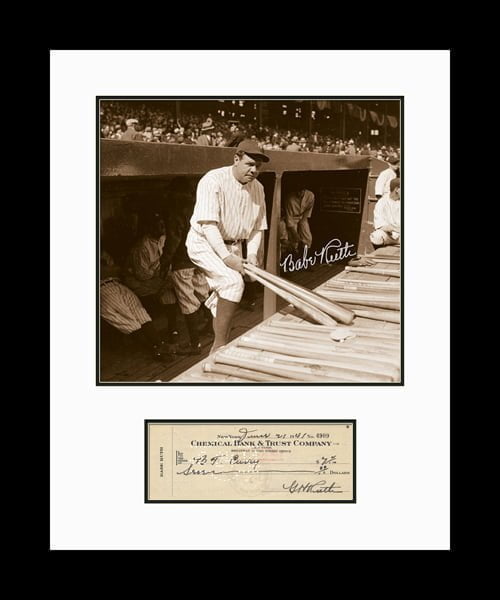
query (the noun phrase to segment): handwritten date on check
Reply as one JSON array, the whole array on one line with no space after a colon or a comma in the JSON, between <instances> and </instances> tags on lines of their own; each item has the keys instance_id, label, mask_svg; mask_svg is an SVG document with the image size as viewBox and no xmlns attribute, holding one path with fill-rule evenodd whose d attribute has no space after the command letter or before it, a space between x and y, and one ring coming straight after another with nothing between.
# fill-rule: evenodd
<instances>
[{"instance_id":1,"label":"handwritten date on check","mask_svg":"<svg viewBox=\"0 0 500 600\"><path fill-rule=\"evenodd\" d=\"M289 502L355 502L355 420L312 422L208 422L146 421L146 502L219 501Z\"/></svg>"}]
</instances>

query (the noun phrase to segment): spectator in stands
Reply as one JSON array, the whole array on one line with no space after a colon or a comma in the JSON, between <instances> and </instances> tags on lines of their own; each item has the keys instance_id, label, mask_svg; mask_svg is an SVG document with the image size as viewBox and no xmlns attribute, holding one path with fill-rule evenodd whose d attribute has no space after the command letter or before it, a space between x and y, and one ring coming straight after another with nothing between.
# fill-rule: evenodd
<instances>
[{"instance_id":1,"label":"spectator in stands","mask_svg":"<svg viewBox=\"0 0 500 600\"><path fill-rule=\"evenodd\" d=\"M221 132L223 131L217 131L216 136L216 138L214 144L216 146L221 147L225 146L225 142L223 133Z\"/></svg>"},{"instance_id":2,"label":"spectator in stands","mask_svg":"<svg viewBox=\"0 0 500 600\"><path fill-rule=\"evenodd\" d=\"M124 118L132 113L134 118L146 127L144 134L148 141L182 144L197 143L198 137L205 136L199 141L204 145L223 146L237 146L244 138L256 139L262 150L286 150L289 146L291 151L297 151L291 137L296 137L299 146L312 152L322 152L338 154L359 154L366 140L359 139L357 144L352 138L351 144L339 138L334 141L332 129L326 138L317 131L308 137L302 130L284 131L267 126L262 126L257 129L253 120L246 123L244 119L237 124L232 120L226 121L222 118L212 119L211 115L205 119L198 115L182 115L181 119L174 118L167 108L159 108L152 103L107 102L101 102L100 114L101 118L102 136L111 139L119 139L127 129ZM401 157L397 145L380 146L372 144L370 155L386 160L391 156ZM162 139L154 134L155 128L161 128L163 135ZM307 144L298 141L302 137L307 138ZM116 125L123 122L123 129ZM153 135L148 134L151 126ZM110 128L106 134L105 125ZM128 139L129 133L123 139ZM330 137L330 144L326 143ZM203 127L204 131L199 130Z\"/></svg>"},{"instance_id":3,"label":"spectator in stands","mask_svg":"<svg viewBox=\"0 0 500 600\"><path fill-rule=\"evenodd\" d=\"M354 140L351 138L348 142L347 147L345 151L346 155L355 155L356 153L356 148Z\"/></svg>"},{"instance_id":4,"label":"spectator in stands","mask_svg":"<svg viewBox=\"0 0 500 600\"><path fill-rule=\"evenodd\" d=\"M374 230L370 235L370 240L375 248L386 245L393 245L400 244L400 178L394 178L390 180L389 189L389 193L384 194L376 203L374 213Z\"/></svg>"},{"instance_id":5,"label":"spectator in stands","mask_svg":"<svg viewBox=\"0 0 500 600\"><path fill-rule=\"evenodd\" d=\"M271 136L267 135L266 135L263 143L258 145L264 150L271 150L272 148Z\"/></svg>"},{"instance_id":6,"label":"spectator in stands","mask_svg":"<svg viewBox=\"0 0 500 600\"><path fill-rule=\"evenodd\" d=\"M188 144L192 145L197 143L196 142L194 138L193 140L193 133L191 129L190 128L186 128L184 134L184 144Z\"/></svg>"},{"instance_id":7,"label":"spectator in stands","mask_svg":"<svg viewBox=\"0 0 500 600\"><path fill-rule=\"evenodd\" d=\"M211 118L202 124L201 134L196 141L197 145L204 146L209 146L213 145L212 140L211 133L214 129Z\"/></svg>"},{"instance_id":8,"label":"spectator in stands","mask_svg":"<svg viewBox=\"0 0 500 600\"><path fill-rule=\"evenodd\" d=\"M293 136L290 144L286 146L286 151L300 151L301 148L300 147L298 143L299 140L298 136Z\"/></svg>"},{"instance_id":9,"label":"spectator in stands","mask_svg":"<svg viewBox=\"0 0 500 600\"><path fill-rule=\"evenodd\" d=\"M110 139L121 139L121 137L123 133L120 127L120 125L116 125L114 128L114 131L109 135Z\"/></svg>"},{"instance_id":10,"label":"spectator in stands","mask_svg":"<svg viewBox=\"0 0 500 600\"><path fill-rule=\"evenodd\" d=\"M160 128L155 128L157 127L153 128L153 136L151 142L155 142L158 143L162 141L162 129Z\"/></svg>"},{"instance_id":11,"label":"spectator in stands","mask_svg":"<svg viewBox=\"0 0 500 600\"><path fill-rule=\"evenodd\" d=\"M123 141L143 141L143 135L137 131L135 125L139 125L139 121L136 119L127 119L126 123L127 129L122 135L120 139Z\"/></svg>"},{"instance_id":12,"label":"spectator in stands","mask_svg":"<svg viewBox=\"0 0 500 600\"><path fill-rule=\"evenodd\" d=\"M280 150L280 137L278 133L274 133L272 136L271 141L271 145L272 145L271 149L274 150Z\"/></svg>"},{"instance_id":13,"label":"spectator in stands","mask_svg":"<svg viewBox=\"0 0 500 600\"><path fill-rule=\"evenodd\" d=\"M299 143L299 151L305 152L309 152L310 151L308 145L307 139L305 137L301 137Z\"/></svg>"},{"instance_id":14,"label":"spectator in stands","mask_svg":"<svg viewBox=\"0 0 500 600\"><path fill-rule=\"evenodd\" d=\"M397 177L397 172L399 168L400 163L399 158L395 157L390 157L387 162L388 162L388 167L380 173L376 180L375 185L375 194L378 200L384 195L390 193L389 184L390 186L390 181Z\"/></svg>"},{"instance_id":15,"label":"spectator in stands","mask_svg":"<svg viewBox=\"0 0 500 600\"><path fill-rule=\"evenodd\" d=\"M231 132L228 140L227 140L225 145L228 147L237 147L241 142L245 140L245 136L243 132L239 131L239 129L235 128L232 133Z\"/></svg>"}]
</instances>

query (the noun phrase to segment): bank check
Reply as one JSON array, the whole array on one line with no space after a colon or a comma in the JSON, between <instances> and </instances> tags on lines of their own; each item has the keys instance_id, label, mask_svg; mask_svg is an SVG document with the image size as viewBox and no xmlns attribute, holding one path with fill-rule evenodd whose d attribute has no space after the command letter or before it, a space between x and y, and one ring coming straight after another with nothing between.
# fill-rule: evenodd
<instances>
[{"instance_id":1,"label":"bank check","mask_svg":"<svg viewBox=\"0 0 500 600\"><path fill-rule=\"evenodd\" d=\"M356 420L313 421L169 421L145 420L145 502L355 502L355 434Z\"/></svg>"}]
</instances>

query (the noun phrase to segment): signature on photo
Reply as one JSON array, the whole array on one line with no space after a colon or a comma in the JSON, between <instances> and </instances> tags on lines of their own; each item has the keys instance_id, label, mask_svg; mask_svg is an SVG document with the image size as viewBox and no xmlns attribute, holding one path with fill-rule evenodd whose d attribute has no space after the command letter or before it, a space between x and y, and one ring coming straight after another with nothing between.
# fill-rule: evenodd
<instances>
[{"instance_id":1,"label":"signature on photo","mask_svg":"<svg viewBox=\"0 0 500 600\"><path fill-rule=\"evenodd\" d=\"M302 257L296 259L292 253L288 254L280 264L284 272L300 270L306 269L317 264L329 264L356 256L356 252L354 249L354 245L347 242L343 242L335 237L319 250L315 251L311 256L308 256L309 248L305 245Z\"/></svg>"}]
</instances>

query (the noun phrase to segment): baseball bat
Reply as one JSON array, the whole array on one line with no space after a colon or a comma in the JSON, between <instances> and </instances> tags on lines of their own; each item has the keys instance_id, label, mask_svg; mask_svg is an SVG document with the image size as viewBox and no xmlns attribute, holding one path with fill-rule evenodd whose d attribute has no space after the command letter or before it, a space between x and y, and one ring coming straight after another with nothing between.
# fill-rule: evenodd
<instances>
[{"instance_id":1,"label":"baseball bat","mask_svg":"<svg viewBox=\"0 0 500 600\"><path fill-rule=\"evenodd\" d=\"M390 259L397 258L395 259L400 258L400 253L398 250L398 252L393 254L381 253L376 253L372 255L373 257L378 258L388 258Z\"/></svg>"},{"instance_id":2,"label":"baseball bat","mask_svg":"<svg viewBox=\"0 0 500 600\"><path fill-rule=\"evenodd\" d=\"M353 281L345 279L341 280L332 280L322 285L320 289L331 289L360 291L363 292L378 291L390 293L400 293L400 286L399 282L366 281L361 281L357 280ZM383 285L388 284L390 285Z\"/></svg>"},{"instance_id":3,"label":"baseball bat","mask_svg":"<svg viewBox=\"0 0 500 600\"><path fill-rule=\"evenodd\" d=\"M226 381L226 379L222 379L220 375L208 373L204 372L200 374L190 374L181 381L192 383L208 383L213 382L214 384L224 382ZM248 381L240 377L236 377L232 376L230 380L232 382L244 383L248 383Z\"/></svg>"},{"instance_id":4,"label":"baseball bat","mask_svg":"<svg viewBox=\"0 0 500 600\"><path fill-rule=\"evenodd\" d=\"M268 383L275 382L291 382L294 380L287 378L249 370L218 363L211 364L206 362L203 366L204 373L205 372L232 376L254 382L264 382Z\"/></svg>"},{"instance_id":5,"label":"baseball bat","mask_svg":"<svg viewBox=\"0 0 500 600\"><path fill-rule=\"evenodd\" d=\"M356 308L364 309L367 308L374 308L391 310L396 311L400 311L400 304L396 302L385 302L369 300L365 300L361 298L343 299L339 299L336 295L335 298L337 301L342 303L341 306L346 305L350 306L353 311Z\"/></svg>"},{"instance_id":6,"label":"baseball bat","mask_svg":"<svg viewBox=\"0 0 500 600\"><path fill-rule=\"evenodd\" d=\"M345 267L345 271L349 272L364 273L385 276L400 277L400 272L396 270L390 270L374 268L364 267Z\"/></svg>"},{"instance_id":7,"label":"baseball bat","mask_svg":"<svg viewBox=\"0 0 500 600\"><path fill-rule=\"evenodd\" d=\"M347 285L374 286L378 286L386 288L395 289L400 289L400 281L373 280L367 279L357 279L353 277L335 277L325 283L324 286L337 285ZM355 275L353 274L346 274L349 275Z\"/></svg>"},{"instance_id":8,"label":"baseball bat","mask_svg":"<svg viewBox=\"0 0 500 600\"><path fill-rule=\"evenodd\" d=\"M399 304L399 293L392 294L369 291L360 293L356 291L327 289L329 290L319 290L318 294L338 299L339 302L345 302L349 300L355 300L359 299L363 301L370 301L377 302L375 301L394 303Z\"/></svg>"},{"instance_id":9,"label":"baseball bat","mask_svg":"<svg viewBox=\"0 0 500 600\"><path fill-rule=\"evenodd\" d=\"M334 335L337 329L347 330L343 343L347 343L355 339L366 338L374 341L373 343L383 342L397 346L399 345L399 339L389 338L381 336L370 336L364 335L351 327L332 329L325 328L323 331L319 331L312 333L311 331L291 328L275 327L272 323L259 325L253 332L279 333L309 340L321 340L336 341Z\"/></svg>"},{"instance_id":10,"label":"baseball bat","mask_svg":"<svg viewBox=\"0 0 500 600\"><path fill-rule=\"evenodd\" d=\"M236 348L231 351L229 355L233 358L240 358L264 361L273 364L277 366L282 365L291 368L296 365L313 368L317 371L319 365L321 368L320 374L342 378L347 382L359 381L360 382L366 382L368 371L349 367L344 365L333 364L328 361L322 361L318 359L312 359L296 357L267 351L256 350L248 348ZM390 375L369 372L370 381L379 382L387 382L394 381ZM227 355L229 349L223 353Z\"/></svg>"},{"instance_id":11,"label":"baseball bat","mask_svg":"<svg viewBox=\"0 0 500 600\"><path fill-rule=\"evenodd\" d=\"M347 382L357 381L366 382L366 377L370 376L370 381L392 381L400 376L396 366L371 363L366 360L354 360L340 356L325 360L300 356L294 356L273 351L263 350L256 344L256 348L250 347L250 341L246 346L231 347L224 351L224 356L237 360L242 359L250 359L258 362L280 366L295 370L297 366L306 367L321 375L331 375L341 377ZM317 371L319 366L321 370Z\"/></svg>"},{"instance_id":12,"label":"baseball bat","mask_svg":"<svg viewBox=\"0 0 500 600\"><path fill-rule=\"evenodd\" d=\"M283 289L304 301L314 306L321 311L331 316L337 321L347 324L352 323L354 316L353 312L342 307L299 285L283 279L283 278L271 274L253 265L245 263L245 268L249 271L252 276L258 275L262 278Z\"/></svg>"},{"instance_id":13,"label":"baseball bat","mask_svg":"<svg viewBox=\"0 0 500 600\"><path fill-rule=\"evenodd\" d=\"M353 358L364 358L377 363L394 364L399 364L399 356L394 353L390 356L379 353L362 351L355 352L355 348L344 348L340 345L337 347L325 346L318 344L295 344L287 340L269 339L274 336L249 336L245 335L241 337L242 343L250 342L266 344L273 344L275 347L274 351L279 351L283 354L290 354L294 356L305 356L309 353L309 358L320 358L326 360L330 360L339 356L347 356ZM281 348L280 350L276 350L276 348Z\"/></svg>"},{"instance_id":14,"label":"baseball bat","mask_svg":"<svg viewBox=\"0 0 500 600\"><path fill-rule=\"evenodd\" d=\"M325 325L332 326L336 326L337 322L324 312L311 304L297 297L289 291L275 285L255 272L247 267L246 262L244 265L246 271L254 278L276 294L284 299L315 321Z\"/></svg>"},{"instance_id":15,"label":"baseball bat","mask_svg":"<svg viewBox=\"0 0 500 600\"><path fill-rule=\"evenodd\" d=\"M393 258L365 255L363 255L359 257L362 258L366 258L380 263L395 264L400 264L400 258Z\"/></svg>"},{"instance_id":16,"label":"baseball bat","mask_svg":"<svg viewBox=\"0 0 500 600\"><path fill-rule=\"evenodd\" d=\"M239 358L234 358L223 354L225 353L217 353L214 358L214 362L233 366L245 368L259 372L288 378L291 380L313 382L325 382L332 381L332 379L315 373L310 369L298 367L290 368L283 366L278 367L268 363L261 361Z\"/></svg>"},{"instance_id":17,"label":"baseball bat","mask_svg":"<svg viewBox=\"0 0 500 600\"><path fill-rule=\"evenodd\" d=\"M340 353L334 353L326 355L321 353L304 350L292 350L285 346L268 342L257 342L250 339L242 339L240 338L237 343L237 347L261 350L306 360L314 359L314 364L321 366L329 366L345 368L366 373L371 373L388 376L393 380L397 380L399 376L399 370L398 366L391 362L378 361L372 360L372 357L368 357L359 354L352 356Z\"/></svg>"},{"instance_id":18,"label":"baseball bat","mask_svg":"<svg viewBox=\"0 0 500 600\"><path fill-rule=\"evenodd\" d=\"M400 324L400 315L398 311L386 311L380 310L376 311L372 311L361 309L354 309L353 313L354 312L357 317L380 321L383 321Z\"/></svg>"},{"instance_id":19,"label":"baseball bat","mask_svg":"<svg viewBox=\"0 0 500 600\"><path fill-rule=\"evenodd\" d=\"M384 347L396 349L400 347L399 341L389 339L380 337L376 338L372 336L363 336L360 334L356 334L354 330L351 329L352 334L357 336L354 338L348 338L342 343L347 344L360 343L368 346L373 345L377 347ZM298 339L312 340L311 332L282 328L276 328L271 325L267 326L259 326L256 331L266 333L279 334ZM331 334L327 331L315 333L314 339L321 340L325 342L331 341Z\"/></svg>"},{"instance_id":20,"label":"baseball bat","mask_svg":"<svg viewBox=\"0 0 500 600\"><path fill-rule=\"evenodd\" d=\"M351 340L341 343L335 342L331 339L315 340L306 341L301 338L294 338L286 334L259 332L248 333L248 337L256 341L268 341L272 343L286 344L290 348L298 350L306 350L323 352L329 355L338 353L353 352L359 352L367 354L375 353L379 356L383 356L389 359L399 360L400 351L398 347L387 347L380 344L376 344L364 343L358 340Z\"/></svg>"},{"instance_id":21,"label":"baseball bat","mask_svg":"<svg viewBox=\"0 0 500 600\"><path fill-rule=\"evenodd\" d=\"M333 328L304 322L284 320L275 319L269 322L269 325L275 327L293 329L297 329L301 331L324 332L329 334L337 328ZM399 339L400 335L399 329L391 329L368 327L363 327L353 324L347 328L357 334L364 335L372 334L375 337L379 337L393 339Z\"/></svg>"}]
</instances>

